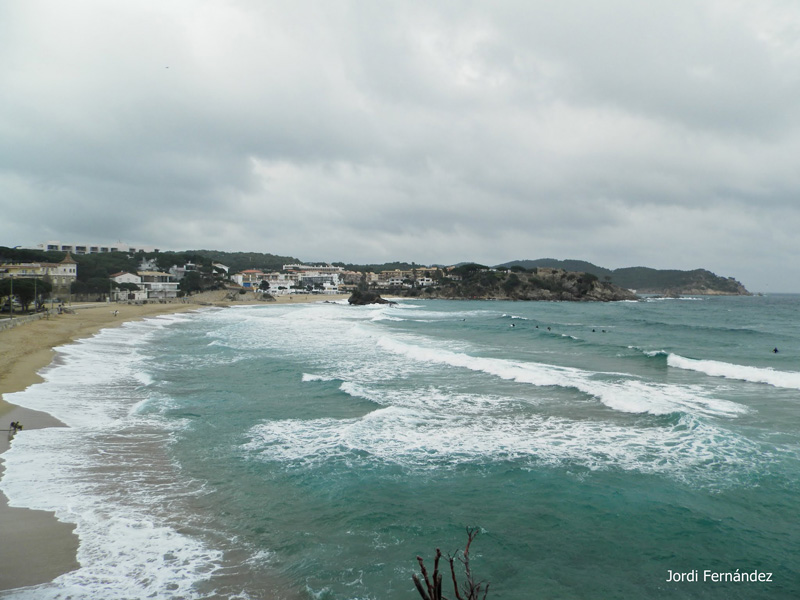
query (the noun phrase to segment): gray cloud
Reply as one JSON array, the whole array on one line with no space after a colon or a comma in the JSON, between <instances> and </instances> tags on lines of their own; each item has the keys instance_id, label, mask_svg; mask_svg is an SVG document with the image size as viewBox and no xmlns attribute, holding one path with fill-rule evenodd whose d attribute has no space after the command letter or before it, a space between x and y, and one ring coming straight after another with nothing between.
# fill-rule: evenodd
<instances>
[{"instance_id":1,"label":"gray cloud","mask_svg":"<svg viewBox=\"0 0 800 600\"><path fill-rule=\"evenodd\" d=\"M32 244L49 239L128 242L177 249L204 247L289 254L311 260L452 262L466 260L494 263L519 258L583 258L611 268L642 264L663 268L705 267L764 291L796 291L800 176L795 164L799 149L800 8L788 1L604 2L406 2L148 1L110 4L99 0L33 0L0 5L0 244Z\"/></svg>"}]
</instances>

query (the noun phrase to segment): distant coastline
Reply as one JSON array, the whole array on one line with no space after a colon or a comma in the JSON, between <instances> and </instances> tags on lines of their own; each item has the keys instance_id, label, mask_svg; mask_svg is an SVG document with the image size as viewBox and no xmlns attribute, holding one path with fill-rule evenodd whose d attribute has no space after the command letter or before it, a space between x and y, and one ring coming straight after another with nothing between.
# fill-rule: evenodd
<instances>
[{"instance_id":1,"label":"distant coastline","mask_svg":"<svg viewBox=\"0 0 800 600\"><path fill-rule=\"evenodd\" d=\"M470 263L421 265L416 263L392 262L381 264L314 263L306 264L296 258L269 254L194 250L180 252L128 253L100 247L96 253L75 245L76 255L54 250L48 251L0 247L0 295L10 296L13 282L18 310L27 310L30 303L41 304L42 298L100 299L159 300L191 297L197 292L227 290L227 300L234 300L238 294L256 293L260 300L303 294L329 295L368 291L383 295L430 298L562 301L615 301L636 299L637 295L660 295L670 297L693 295L753 295L738 281L701 268L688 271L632 267L609 269L581 260L538 259L513 261L493 266ZM59 268L64 263L71 279L49 290L54 276L47 269Z\"/></svg>"},{"instance_id":2,"label":"distant coastline","mask_svg":"<svg viewBox=\"0 0 800 600\"><path fill-rule=\"evenodd\" d=\"M530 269L543 267L586 272L639 294L655 294L667 296L696 295L753 295L741 283L732 277L723 277L705 269L683 270L667 270L644 267L630 267L611 270L585 261L577 260L546 259L512 261L499 266L510 268L515 267Z\"/></svg>"}]
</instances>

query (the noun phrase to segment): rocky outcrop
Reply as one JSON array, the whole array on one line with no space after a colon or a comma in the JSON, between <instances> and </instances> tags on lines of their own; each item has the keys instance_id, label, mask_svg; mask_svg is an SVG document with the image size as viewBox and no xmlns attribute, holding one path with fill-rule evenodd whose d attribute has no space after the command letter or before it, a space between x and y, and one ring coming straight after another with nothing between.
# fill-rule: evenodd
<instances>
[{"instance_id":1,"label":"rocky outcrop","mask_svg":"<svg viewBox=\"0 0 800 600\"><path fill-rule=\"evenodd\" d=\"M702 295L753 295L742 284L733 278L723 278L704 270L698 270L688 273L694 277L680 285L676 285L664 291L664 295L672 297ZM649 289L640 289L636 292L643 293L661 293L656 287Z\"/></svg>"},{"instance_id":2,"label":"rocky outcrop","mask_svg":"<svg viewBox=\"0 0 800 600\"><path fill-rule=\"evenodd\" d=\"M682 270L662 270L645 267L629 267L610 270L585 261L573 260L539 259L536 260L513 261L499 266L507 268L522 268L526 270L549 268L589 273L624 288L634 290L639 294L655 294L669 296L694 295L752 295L739 281L731 277L720 276L706 269Z\"/></svg>"},{"instance_id":3,"label":"rocky outcrop","mask_svg":"<svg viewBox=\"0 0 800 600\"><path fill-rule=\"evenodd\" d=\"M599 301L603 302L629 300L637 300L638 296L634 293L605 281L601 282L596 276L586 273L571 272L560 269L539 268L531 270L467 269L460 273L461 280L444 279L439 285L421 290L407 290L402 294L427 298L466 299L522 300L535 301Z\"/></svg>"},{"instance_id":4,"label":"rocky outcrop","mask_svg":"<svg viewBox=\"0 0 800 600\"><path fill-rule=\"evenodd\" d=\"M370 291L363 291L356 289L347 301L351 305L387 304L396 304L395 302L384 299L378 293Z\"/></svg>"}]
</instances>

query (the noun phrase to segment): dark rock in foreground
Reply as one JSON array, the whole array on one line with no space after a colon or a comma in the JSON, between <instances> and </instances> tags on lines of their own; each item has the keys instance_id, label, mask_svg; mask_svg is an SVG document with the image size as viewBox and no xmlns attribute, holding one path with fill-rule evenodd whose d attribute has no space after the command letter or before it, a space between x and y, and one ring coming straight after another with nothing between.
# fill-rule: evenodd
<instances>
[{"instance_id":1,"label":"dark rock in foreground","mask_svg":"<svg viewBox=\"0 0 800 600\"><path fill-rule=\"evenodd\" d=\"M387 304L391 305L396 303L382 298L377 292L355 290L348 300L349 305Z\"/></svg>"}]
</instances>

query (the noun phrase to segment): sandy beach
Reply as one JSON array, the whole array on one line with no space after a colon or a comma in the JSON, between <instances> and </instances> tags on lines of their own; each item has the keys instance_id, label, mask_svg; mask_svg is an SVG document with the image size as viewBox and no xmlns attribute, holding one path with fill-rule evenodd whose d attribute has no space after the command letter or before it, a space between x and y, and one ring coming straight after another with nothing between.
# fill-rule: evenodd
<instances>
[{"instance_id":1,"label":"sandy beach","mask_svg":"<svg viewBox=\"0 0 800 600\"><path fill-rule=\"evenodd\" d=\"M42 319L0 331L0 455L14 442L8 427L12 421L20 422L24 428L17 436L25 435L25 430L64 425L50 415L16 406L6 401L6 395L23 390L43 379L37 373L51 362L55 354L53 348L93 335L103 328L118 326L125 322L168 313L195 311L207 306L223 306L264 304L249 294L232 299L224 292L207 292L183 301L137 305L102 303L72 306L71 312ZM7 498L0 493L0 521L3 525L3 542L0 546L0 591L44 583L79 566L76 559L78 540L72 525L58 522L52 513L8 506ZM348 296L293 295L278 298L275 303L301 303L342 300ZM5 468L0 457L0 479Z\"/></svg>"}]
</instances>

